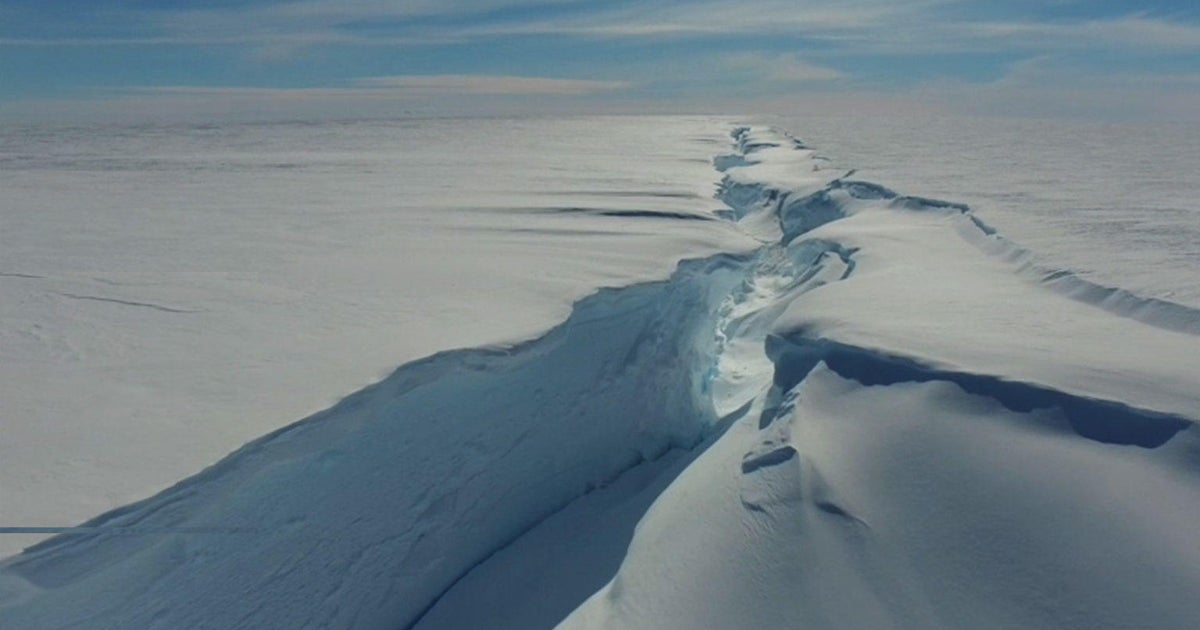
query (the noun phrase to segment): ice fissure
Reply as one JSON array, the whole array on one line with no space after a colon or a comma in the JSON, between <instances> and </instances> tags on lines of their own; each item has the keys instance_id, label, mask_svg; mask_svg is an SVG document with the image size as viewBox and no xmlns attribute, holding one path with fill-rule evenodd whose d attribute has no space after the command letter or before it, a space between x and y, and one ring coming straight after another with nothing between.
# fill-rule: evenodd
<instances>
[{"instance_id":1,"label":"ice fissure","mask_svg":"<svg viewBox=\"0 0 1200 630\"><path fill-rule=\"evenodd\" d=\"M406 627L467 570L573 499L673 449L695 447L719 420L704 394L718 342L715 332L722 301L742 279L743 258L723 255L683 263L668 281L601 291L577 304L569 319L541 338L512 348L451 351L408 365L326 411L252 442L203 472L150 499L98 517L83 526L93 533L55 537L7 561L0 573L6 627L65 626L87 622L99 607L86 583L98 579L118 586L104 594L105 617L130 627L261 624L343 626L353 619L356 627ZM129 532L216 525L253 530L249 535L121 535ZM246 611L234 594L249 592L270 604ZM175 601L184 592L192 603Z\"/></svg>"},{"instance_id":2,"label":"ice fissure","mask_svg":"<svg viewBox=\"0 0 1200 630\"><path fill-rule=\"evenodd\" d=\"M738 420L757 419L755 445L739 456L740 505L764 519L779 505L805 505L807 518L831 520L842 538L868 537L873 525L830 484L794 432L793 414L811 373L828 379L827 371L867 386L939 382L991 400L1010 410L1058 409L1078 435L1107 444L1160 447L1191 426L1194 418L952 366L831 339L813 327L779 325L801 297L856 278L861 248L820 231L866 210L970 215L965 205L897 194L878 184L828 174L802 142L782 133L740 128L733 132L734 153L713 161L725 174L718 195L730 208L725 214L764 243L757 252L684 261L666 281L602 290L576 304L567 320L540 338L512 347L449 351L407 365L325 411L256 440L200 473L147 500L105 514L84 525L89 533L58 536L0 564L0 619L5 627L450 627L457 611L443 609L480 595L468 578L573 512L601 501L608 488L635 484L623 523L636 523L662 489ZM1185 335L1200 332L1195 312L1106 291L1072 276L1050 274L1040 282L1078 301ZM621 589L622 579L612 580L618 557L566 593L525 593L543 607L522 618L527 625L554 625L594 591ZM800 155L784 169L809 169L800 183L773 183L743 174L769 151ZM131 531L201 527L244 528L254 533L122 535ZM1009 247L971 215L981 249ZM691 220L695 216L646 211L613 217ZM998 253L1031 270L1025 254L1010 247ZM544 561L568 565L569 557Z\"/></svg>"},{"instance_id":3,"label":"ice fissure","mask_svg":"<svg viewBox=\"0 0 1200 630\"><path fill-rule=\"evenodd\" d=\"M1200 557L1173 535L1200 517L1195 500L1198 408L1194 387L1197 313L1187 307L1102 289L1072 273L1047 271L961 204L900 195L878 184L851 180L855 172L829 174L804 143L773 129L743 128L734 131L735 154L717 159L728 217L765 243L748 275L743 319L733 326L727 356L738 356L739 342L756 349L740 353L741 365L756 365L757 388L743 418L668 486L641 521L616 576L563 622L560 628L667 627L1061 628L1192 627L1196 614L1187 594L1199 580Z\"/></svg>"}]
</instances>

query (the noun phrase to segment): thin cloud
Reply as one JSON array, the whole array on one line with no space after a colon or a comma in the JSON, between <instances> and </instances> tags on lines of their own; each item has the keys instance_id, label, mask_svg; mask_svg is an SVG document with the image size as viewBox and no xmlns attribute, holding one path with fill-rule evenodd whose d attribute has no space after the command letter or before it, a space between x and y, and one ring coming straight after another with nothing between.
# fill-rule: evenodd
<instances>
[{"instance_id":1,"label":"thin cloud","mask_svg":"<svg viewBox=\"0 0 1200 630\"><path fill-rule=\"evenodd\" d=\"M0 39L0 45L19 46L47 45L196 44L233 44L266 45L275 43L423 45L517 36L558 35L603 38L701 37L737 34L796 34L837 37L866 29L884 28L894 16L914 14L943 2L934 0L898 5L880 0L861 0L832 8L817 3L792 0L749 0L735 4L713 1L648 3L614 8L576 0L472 0L464 2L425 0L398 3L384 0L307 0L268 5L174 10L127 10L119 33L101 34L90 28L79 32L59 32L54 38L12 37ZM503 17L507 10L571 4L577 8L557 18L530 17L519 19ZM449 20L428 22L428 18L454 18Z\"/></svg>"},{"instance_id":2,"label":"thin cloud","mask_svg":"<svg viewBox=\"0 0 1200 630\"><path fill-rule=\"evenodd\" d=\"M918 86L912 92L913 97L928 106L951 112L1005 116L1062 117L1108 120L1141 120L1152 121L1183 120L1195 122L1200 111L1200 74L1190 73L1152 75L1124 72L1097 74L1067 59L1049 55L1042 55L1012 63L1004 75L994 81L982 83L943 80Z\"/></svg>"},{"instance_id":3,"label":"thin cloud","mask_svg":"<svg viewBox=\"0 0 1200 630\"><path fill-rule=\"evenodd\" d=\"M356 78L336 87L281 87L168 85L93 90L83 98L31 100L0 104L0 118L31 121L75 119L124 122L208 120L281 120L336 117L351 118L464 115L529 112L577 112L604 94L622 95L622 91L638 87L630 82L586 79L496 75L404 75Z\"/></svg>"},{"instance_id":4,"label":"thin cloud","mask_svg":"<svg viewBox=\"0 0 1200 630\"><path fill-rule=\"evenodd\" d=\"M825 55L895 54L912 55L955 52L1049 51L1099 48L1138 51L1183 51L1200 49L1200 24L1136 14L1113 18L1072 21L991 21L972 19L959 9L952 17L944 8L963 4L949 0L900 3L880 0L861 0L836 5L798 0L747 0L735 4L710 0L653 2L616 6L572 0L468 0L453 2L437 0L304 0L266 5L153 11L130 9L120 16L105 10L103 23L121 25L99 30L95 22L57 25L53 36L23 36L11 31L0 39L0 46L238 45L264 47L264 57L289 57L279 51L326 45L393 46L448 45L508 37L571 36L606 39L694 38L790 35L824 43ZM528 8L560 5L553 17L540 17Z\"/></svg>"},{"instance_id":5,"label":"thin cloud","mask_svg":"<svg viewBox=\"0 0 1200 630\"><path fill-rule=\"evenodd\" d=\"M725 57L722 63L729 71L746 75L756 79L782 83L823 82L841 79L847 75L836 69L811 63L791 54L768 55L756 53L740 53Z\"/></svg>"},{"instance_id":6,"label":"thin cloud","mask_svg":"<svg viewBox=\"0 0 1200 630\"><path fill-rule=\"evenodd\" d=\"M152 74L183 85L101 93L74 90L70 99L128 99L189 108L189 99L202 99L213 108L229 102L250 112L283 103L324 104L327 111L343 112L343 105L369 103L385 112L447 97L430 108L440 113L459 95L464 103L516 103L523 95L530 106L584 107L587 103L692 108L705 99L772 99L792 92L844 94L872 87L879 92L918 94L933 82L959 82L968 87L948 91L980 97L1043 93L1058 96L1065 81L1089 77L1110 82L1085 85L1093 94L1116 92L1170 71L1184 75L1196 65L1183 57L1200 49L1200 24L1188 14L1135 13L1113 16L1097 9L1087 17L1047 19L1043 10L1014 7L999 13L962 0L850 0L835 4L813 0L658 0L607 2L576 0L299 0L190 6L183 9L101 0L85 14L71 21L32 5L7 12L0 47L30 47L29 57L51 59L33 47L152 46L195 57L194 65L142 60ZM128 71L109 71L109 75L81 73L54 83L32 72L24 92L13 90L8 102L59 93L62 81L116 85L128 80ZM191 87L197 70L212 80L240 86L262 80L265 64L287 64L279 75L312 83L311 88ZM1006 59L1059 56L1076 64L1069 72L1038 71L1036 62L1012 69L1001 83L983 84L999 74ZM354 73L391 71L401 76L354 79ZM114 68L120 55L97 50L97 59ZM1182 94L1177 103L1193 102L1172 86L1195 83L1167 80L1163 89ZM514 51L506 60L492 57L486 52L502 48ZM567 78L576 76L626 79L622 81Z\"/></svg>"},{"instance_id":7,"label":"thin cloud","mask_svg":"<svg viewBox=\"0 0 1200 630\"><path fill-rule=\"evenodd\" d=\"M283 88L208 86L148 86L131 88L120 92L146 95L187 96L274 99L352 99L356 98L379 99L415 99L446 96L511 96L532 95L578 96L629 89L633 87L631 82L499 75L401 75L397 76L369 77L356 79L349 86L339 87Z\"/></svg>"},{"instance_id":8,"label":"thin cloud","mask_svg":"<svg viewBox=\"0 0 1200 630\"><path fill-rule=\"evenodd\" d=\"M467 31L479 35L578 35L607 38L636 38L666 36L697 36L782 33L805 34L835 33L875 27L887 22L889 17L918 10L933 3L919 3L898 7L895 3L875 2L861 2L833 8L788 0L751 0L734 4L723 2L663 3L596 11L549 20L537 20L516 24L489 25Z\"/></svg>"},{"instance_id":9,"label":"thin cloud","mask_svg":"<svg viewBox=\"0 0 1200 630\"><path fill-rule=\"evenodd\" d=\"M485 14L509 10L584 3L588 0L456 0L452 2L445 0L405 0L401 3L394 0L302 0L254 8L260 15L290 18L299 20L314 19L337 21L383 18L393 19L440 16L457 16Z\"/></svg>"},{"instance_id":10,"label":"thin cloud","mask_svg":"<svg viewBox=\"0 0 1200 630\"><path fill-rule=\"evenodd\" d=\"M366 88L382 88L415 94L432 95L448 94L471 95L531 95L536 94L549 95L578 96L596 93L629 89L634 86L631 82L494 75L403 75L365 78L354 81L356 85Z\"/></svg>"},{"instance_id":11,"label":"thin cloud","mask_svg":"<svg viewBox=\"0 0 1200 630\"><path fill-rule=\"evenodd\" d=\"M980 23L964 25L963 30L973 38L984 38L994 44L1048 49L1117 47L1144 50L1162 50L1166 49L1189 50L1200 49L1200 25L1161 20L1139 15L1118 18L1067 23L1015 22L1001 23Z\"/></svg>"}]
</instances>

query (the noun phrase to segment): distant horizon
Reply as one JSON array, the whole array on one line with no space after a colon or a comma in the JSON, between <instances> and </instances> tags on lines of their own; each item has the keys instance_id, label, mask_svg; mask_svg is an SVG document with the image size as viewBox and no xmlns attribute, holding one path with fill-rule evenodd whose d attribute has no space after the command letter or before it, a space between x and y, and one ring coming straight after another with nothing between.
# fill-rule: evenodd
<instances>
[{"instance_id":1,"label":"distant horizon","mask_svg":"<svg viewBox=\"0 0 1200 630\"><path fill-rule=\"evenodd\" d=\"M183 115L131 113L75 118L65 118L47 113L40 115L0 117L0 124L37 129L108 127L119 128L214 128L242 125L248 126L395 123L410 121L495 120L533 121L581 118L672 118L711 117L749 123L766 120L811 118L815 120L864 120L877 118L880 114L867 108L862 111L811 111L801 107L794 110L758 111L659 111L645 110L516 112L512 111L490 111L443 113L383 113L352 115L337 115L333 113L298 114L284 111L247 112L243 115L190 113ZM1191 128L1200 126L1200 118L1157 119L1036 115L1007 115L999 113L936 111L888 112L889 117L902 121L947 120L1011 123L1015 125L1040 123L1091 126L1119 125L1132 128L1175 127Z\"/></svg>"}]
</instances>

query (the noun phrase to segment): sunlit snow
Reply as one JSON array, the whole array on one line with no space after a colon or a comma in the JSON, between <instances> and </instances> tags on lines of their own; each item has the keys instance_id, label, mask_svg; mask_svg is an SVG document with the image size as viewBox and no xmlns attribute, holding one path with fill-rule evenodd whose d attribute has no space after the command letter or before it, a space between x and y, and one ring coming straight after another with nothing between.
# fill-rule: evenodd
<instances>
[{"instance_id":1,"label":"sunlit snow","mask_svg":"<svg viewBox=\"0 0 1200 630\"><path fill-rule=\"evenodd\" d=\"M1084 252L1042 255L993 224L1020 220L1012 206L981 209L870 179L785 130L716 117L626 117L83 130L5 131L1 175L7 196L0 254L3 527L84 525L0 562L0 626L13 627L695 628L699 627L994 628L1191 628L1199 614L1200 551L1189 534L1200 519L1200 311L1185 297L1196 276L1177 268L1149 288L1117 284L1137 277Z\"/></svg>"}]
</instances>

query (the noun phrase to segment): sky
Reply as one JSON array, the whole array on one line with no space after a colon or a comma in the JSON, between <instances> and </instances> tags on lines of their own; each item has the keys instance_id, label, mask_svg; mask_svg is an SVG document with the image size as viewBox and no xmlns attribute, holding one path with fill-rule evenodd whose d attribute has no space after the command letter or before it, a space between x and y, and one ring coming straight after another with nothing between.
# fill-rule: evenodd
<instances>
[{"instance_id":1,"label":"sky","mask_svg":"<svg viewBox=\"0 0 1200 630\"><path fill-rule=\"evenodd\" d=\"M1200 120L1200 6L1194 0L1094 1L848 0L836 3L801 0L533 0L0 0L0 120L343 117L550 112L883 113L905 111L982 115L1157 120Z\"/></svg>"}]
</instances>

